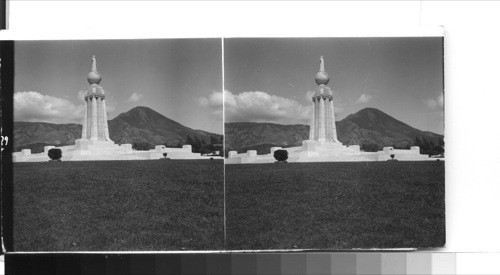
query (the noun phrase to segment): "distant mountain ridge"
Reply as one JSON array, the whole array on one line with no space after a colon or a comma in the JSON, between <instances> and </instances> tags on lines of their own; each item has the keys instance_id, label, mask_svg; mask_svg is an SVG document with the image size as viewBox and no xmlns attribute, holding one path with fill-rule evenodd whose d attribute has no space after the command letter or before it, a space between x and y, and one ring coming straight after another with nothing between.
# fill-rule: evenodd
<instances>
[{"instance_id":1,"label":"distant mountain ridge","mask_svg":"<svg viewBox=\"0 0 500 275\"><path fill-rule=\"evenodd\" d=\"M354 114L348 116L342 120L336 122L338 139L345 145L377 145L381 147L388 146L405 147L414 145L415 138L424 139L437 145L444 136L430 132L418 130L402 122L375 108L365 108ZM270 147L277 146L285 147L300 146L303 140L309 139L309 126L300 124L296 125L285 125L270 123L237 122L235 123L225 123L225 130L226 150L235 150L239 152L244 152L250 149L257 150L260 154L268 152Z\"/></svg>"},{"instance_id":2,"label":"distant mountain ridge","mask_svg":"<svg viewBox=\"0 0 500 275\"><path fill-rule=\"evenodd\" d=\"M417 137L436 144L443 139L443 135L416 129L402 122L375 108L366 108L356 113L336 122L338 138L344 145L367 145L374 144L381 147L388 146L405 147L413 145ZM170 146L176 146L180 143L185 145L187 136L207 141L212 137L220 139L221 135L199 130L194 130L166 117L147 107L136 107L108 121L111 139L117 144L132 143L148 143L153 145L166 144ZM300 146L303 140L307 140L309 136L309 126L300 124L294 125L286 125L271 123L238 122L225 124L225 142L226 150L235 150L239 152L245 152L250 149L258 150L260 154L269 152L270 147L277 146L285 147ZM45 145L73 145L75 140L81 137L81 124L57 124L38 122L14 122L14 152L27 148L39 153Z\"/></svg>"},{"instance_id":3,"label":"distant mountain ridge","mask_svg":"<svg viewBox=\"0 0 500 275\"><path fill-rule=\"evenodd\" d=\"M108 125L111 139L116 143L120 144L129 143L148 143L154 145L166 144L169 146L176 146L179 144L185 144L188 135L192 137L209 142L211 137L219 139L222 135L211 133L205 131L192 129L166 117L159 113L147 107L139 106L119 115L113 119L108 121ZM57 124L38 122L14 122L14 152L27 148L37 151L47 145L54 145L61 146L74 144L75 140L81 138L82 125L78 124Z\"/></svg>"}]
</instances>

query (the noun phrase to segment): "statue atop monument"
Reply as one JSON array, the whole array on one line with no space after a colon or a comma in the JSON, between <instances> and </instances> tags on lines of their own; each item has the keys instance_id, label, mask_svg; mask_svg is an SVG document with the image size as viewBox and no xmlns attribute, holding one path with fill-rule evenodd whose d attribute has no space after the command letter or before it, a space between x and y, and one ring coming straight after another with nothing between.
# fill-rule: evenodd
<instances>
[{"instance_id":1,"label":"statue atop monument","mask_svg":"<svg viewBox=\"0 0 500 275\"><path fill-rule=\"evenodd\" d=\"M324 65L324 59L322 55L320 58L320 68L318 72L315 77L315 80L318 85L327 85L329 81L329 75L325 72Z\"/></svg>"},{"instance_id":2,"label":"statue atop monument","mask_svg":"<svg viewBox=\"0 0 500 275\"><path fill-rule=\"evenodd\" d=\"M87 79L90 84L99 84L102 78L101 77L101 76L97 70L96 59L94 54L92 57L92 63L91 72L88 74Z\"/></svg>"}]
</instances>

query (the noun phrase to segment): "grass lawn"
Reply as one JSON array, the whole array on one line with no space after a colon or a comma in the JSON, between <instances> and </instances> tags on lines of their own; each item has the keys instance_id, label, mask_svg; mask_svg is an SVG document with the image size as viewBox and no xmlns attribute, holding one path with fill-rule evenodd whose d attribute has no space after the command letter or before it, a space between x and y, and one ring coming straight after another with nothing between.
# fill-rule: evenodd
<instances>
[{"instance_id":1,"label":"grass lawn","mask_svg":"<svg viewBox=\"0 0 500 275\"><path fill-rule=\"evenodd\" d=\"M445 207L444 162L372 162L324 163L251 164L226 165L226 201L227 249L255 249L332 248L336 249L359 248L437 247L445 245Z\"/></svg>"},{"instance_id":2,"label":"grass lawn","mask_svg":"<svg viewBox=\"0 0 500 275\"><path fill-rule=\"evenodd\" d=\"M14 187L14 251L98 251L135 250L211 250L224 248L223 199L223 160L152 160L150 161L112 161L21 163L13 163Z\"/></svg>"}]
</instances>

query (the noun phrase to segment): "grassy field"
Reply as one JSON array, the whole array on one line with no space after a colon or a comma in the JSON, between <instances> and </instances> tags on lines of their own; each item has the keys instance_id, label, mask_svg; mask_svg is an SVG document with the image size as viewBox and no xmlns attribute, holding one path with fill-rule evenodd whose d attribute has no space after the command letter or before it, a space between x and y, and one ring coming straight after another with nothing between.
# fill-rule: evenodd
<instances>
[{"instance_id":1,"label":"grassy field","mask_svg":"<svg viewBox=\"0 0 500 275\"><path fill-rule=\"evenodd\" d=\"M332 248L338 249L357 248L434 247L445 245L444 162L359 162L355 163L309 163L226 165L226 199L227 249L257 249Z\"/></svg>"},{"instance_id":2,"label":"grassy field","mask_svg":"<svg viewBox=\"0 0 500 275\"><path fill-rule=\"evenodd\" d=\"M152 160L150 161L109 161L42 163L13 163L14 183L14 245L16 251L78 251L153 250L195 250L224 249L223 220L223 160Z\"/></svg>"}]
</instances>

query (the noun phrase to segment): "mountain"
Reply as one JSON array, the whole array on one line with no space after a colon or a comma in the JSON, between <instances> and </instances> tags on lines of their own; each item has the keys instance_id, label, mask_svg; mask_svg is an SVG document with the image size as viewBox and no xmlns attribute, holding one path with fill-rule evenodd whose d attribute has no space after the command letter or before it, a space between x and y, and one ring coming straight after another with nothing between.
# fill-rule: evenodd
<instances>
[{"instance_id":1,"label":"mountain","mask_svg":"<svg viewBox=\"0 0 500 275\"><path fill-rule=\"evenodd\" d=\"M109 121L110 138L117 143L124 144L122 143L145 142L152 144L168 144L175 147L178 143L184 143L188 135L194 138L202 139L208 142L212 136L218 138L222 136L199 130L194 130L166 117L151 109L146 107L135 107L127 112L119 115L114 119Z\"/></svg>"},{"instance_id":2,"label":"mountain","mask_svg":"<svg viewBox=\"0 0 500 275\"><path fill-rule=\"evenodd\" d=\"M116 144L133 143L148 143L152 145L166 144L173 147L177 146L179 143L184 144L188 135L192 137L209 142L211 138L222 139L221 135L215 134L200 130L194 130L166 117L155 111L146 107L136 107L126 112L121 114L108 122L110 137ZM56 145L61 146L74 144L75 140L81 137L82 124L56 124L37 122L14 122L14 151L19 151L26 148L32 149L32 152L42 152L45 145Z\"/></svg>"},{"instance_id":3,"label":"mountain","mask_svg":"<svg viewBox=\"0 0 500 275\"><path fill-rule=\"evenodd\" d=\"M406 124L375 108L365 108L354 114L352 114L337 123L338 135L339 140L345 144L376 144L382 147L386 146L405 147L413 145L416 137L426 140L437 145L444 135L435 134L431 132L418 130Z\"/></svg>"},{"instance_id":4,"label":"mountain","mask_svg":"<svg viewBox=\"0 0 500 275\"><path fill-rule=\"evenodd\" d=\"M433 143L437 145L443 136L430 132L418 130L402 122L375 108L366 108L348 116L342 120L336 122L338 139L345 145L376 145L380 147L391 146L402 148L413 145L417 137ZM283 147L300 146L303 140L307 140L309 136L309 126L305 125L284 125L269 123L260 123L237 122L235 123L225 123L225 132L226 150L236 150L240 153L250 149L257 150L259 154L268 153L270 147L277 146Z\"/></svg>"},{"instance_id":5,"label":"mountain","mask_svg":"<svg viewBox=\"0 0 500 275\"><path fill-rule=\"evenodd\" d=\"M82 125L78 124L55 124L39 122L14 122L14 130L13 137L14 151L19 151L22 149L32 149L32 152L39 152L43 151L43 147L49 145L63 146L65 145L74 144L75 139L81 138Z\"/></svg>"}]
</instances>

